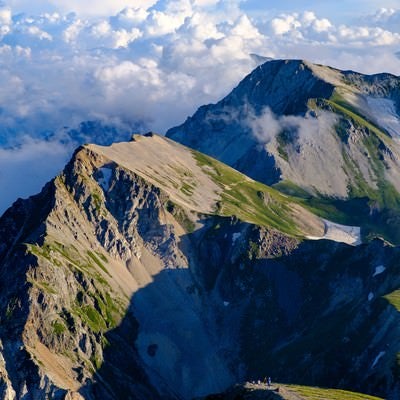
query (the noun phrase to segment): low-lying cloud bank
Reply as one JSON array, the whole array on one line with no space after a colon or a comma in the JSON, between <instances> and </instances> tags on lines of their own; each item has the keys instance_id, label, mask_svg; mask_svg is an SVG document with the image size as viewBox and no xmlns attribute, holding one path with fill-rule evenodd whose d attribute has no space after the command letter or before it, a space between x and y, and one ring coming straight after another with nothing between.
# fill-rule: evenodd
<instances>
[{"instance_id":1,"label":"low-lying cloud bank","mask_svg":"<svg viewBox=\"0 0 400 400\"><path fill-rule=\"evenodd\" d=\"M286 132L292 136L301 138L303 140L315 140L320 134L320 132L331 131L337 121L335 114L325 111L320 111L318 115L294 116L278 116L273 113L269 107L265 107L258 116L253 112L250 113L245 122L245 126L250 128L253 135L261 145L265 145L276 138L281 132Z\"/></svg>"}]
</instances>

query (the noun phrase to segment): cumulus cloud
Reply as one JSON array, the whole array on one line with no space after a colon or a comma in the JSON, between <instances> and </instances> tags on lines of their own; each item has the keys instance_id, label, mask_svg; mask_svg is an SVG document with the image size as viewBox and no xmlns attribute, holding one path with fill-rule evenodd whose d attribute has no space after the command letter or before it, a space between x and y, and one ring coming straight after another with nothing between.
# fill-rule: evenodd
<instances>
[{"instance_id":1,"label":"cumulus cloud","mask_svg":"<svg viewBox=\"0 0 400 400\"><path fill-rule=\"evenodd\" d=\"M301 23L297 20L298 14L293 14L295 15L283 15L279 17L272 19L271 23L271 27L274 34L277 35L281 35L286 34L292 31L292 32L297 30L297 29L301 27Z\"/></svg>"},{"instance_id":2,"label":"cumulus cloud","mask_svg":"<svg viewBox=\"0 0 400 400\"><path fill-rule=\"evenodd\" d=\"M376 18L371 18L375 23L374 27L366 24L366 19L361 26L334 25L328 18L319 18L312 12L308 11L303 13L284 14L278 17L274 18L270 21L270 29L273 35L280 37L284 36L292 38L293 42L320 44L332 46L331 53L338 52L344 47L348 49L364 46L396 46L400 45L400 35L395 31L384 29L385 24L377 23L387 19L377 14ZM397 13L392 10L390 18L395 18Z\"/></svg>"},{"instance_id":3,"label":"cumulus cloud","mask_svg":"<svg viewBox=\"0 0 400 400\"><path fill-rule=\"evenodd\" d=\"M389 31L394 32L400 33L400 10L392 8L382 8L378 10L373 14L360 19L360 23L364 25L373 25Z\"/></svg>"},{"instance_id":4,"label":"cumulus cloud","mask_svg":"<svg viewBox=\"0 0 400 400\"><path fill-rule=\"evenodd\" d=\"M400 74L400 62L394 54L400 47L399 10L384 9L352 26L334 23L328 16L309 11L255 17L246 13L245 2L238 0L126 0L86 2L56 0L47 0L35 3L24 0L10 0L0 6L0 146L12 146L15 159L40 145L56 149L55 133L64 127L77 128L82 121L101 121L106 125L114 125L127 132L138 126L142 129L163 132L182 121L202 104L217 101L225 95L265 57L280 58L303 58L345 69L353 69L368 73L387 71ZM266 114L265 118L272 132L275 126L288 123ZM101 140L99 135L78 135L70 144L76 144L83 140ZM52 168L35 180L41 184L55 172ZM27 185L21 172L20 186ZM26 164L13 164L20 169ZM52 140L43 142L43 136ZM32 139L28 146L27 137Z\"/></svg>"}]
</instances>

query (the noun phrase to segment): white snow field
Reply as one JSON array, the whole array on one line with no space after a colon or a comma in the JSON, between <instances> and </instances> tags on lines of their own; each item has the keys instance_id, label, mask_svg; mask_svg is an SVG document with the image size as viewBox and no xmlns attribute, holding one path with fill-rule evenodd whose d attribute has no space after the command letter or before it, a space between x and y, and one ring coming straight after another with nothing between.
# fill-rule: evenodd
<instances>
[{"instance_id":1,"label":"white snow field","mask_svg":"<svg viewBox=\"0 0 400 400\"><path fill-rule=\"evenodd\" d=\"M348 226L335 223L327 220L323 220L325 227L325 232L323 236L319 237L311 236L307 236L307 239L312 240L320 240L324 239L347 244L355 246L362 244L361 235L361 228L356 226Z\"/></svg>"}]
</instances>

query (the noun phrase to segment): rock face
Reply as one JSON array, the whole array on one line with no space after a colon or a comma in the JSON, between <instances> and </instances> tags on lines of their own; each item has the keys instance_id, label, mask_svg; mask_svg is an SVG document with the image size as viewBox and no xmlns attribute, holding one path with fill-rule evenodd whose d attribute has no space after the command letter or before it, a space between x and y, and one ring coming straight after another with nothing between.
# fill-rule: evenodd
<instances>
[{"instance_id":1,"label":"rock face","mask_svg":"<svg viewBox=\"0 0 400 400\"><path fill-rule=\"evenodd\" d=\"M321 230L320 219L285 197L213 160L155 135L148 137L135 137L132 142L106 147L90 145L78 149L62 174L46 185L40 194L27 200L19 200L0 218L0 399L189 399L223 391L237 382L271 375L277 380L356 389L394 398L400 397L398 359L400 330L399 317L399 250L378 241L356 247L329 241L306 241L303 236Z\"/></svg>"},{"instance_id":2,"label":"rock face","mask_svg":"<svg viewBox=\"0 0 400 400\"><path fill-rule=\"evenodd\" d=\"M328 218L352 205L359 210L356 221L347 219L346 223L362 225L374 235L378 234L396 243L400 241L398 220L400 195L400 146L398 141L400 133L400 79L390 74L381 74L368 76L350 71L342 71L297 60L273 60L261 65L243 80L231 93L218 103L200 107L197 112L180 126L170 129L166 136L218 159L255 179L270 185L275 184L279 190L301 198L313 199L313 204ZM397 227L390 232L381 227L394 223ZM335 213L327 212L326 204L337 209Z\"/></svg>"}]
</instances>

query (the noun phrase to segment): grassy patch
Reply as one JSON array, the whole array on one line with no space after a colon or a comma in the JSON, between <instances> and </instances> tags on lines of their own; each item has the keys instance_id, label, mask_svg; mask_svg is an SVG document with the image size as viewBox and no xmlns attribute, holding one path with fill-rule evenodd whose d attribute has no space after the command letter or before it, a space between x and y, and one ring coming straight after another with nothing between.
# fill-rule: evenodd
<instances>
[{"instance_id":1,"label":"grassy patch","mask_svg":"<svg viewBox=\"0 0 400 400\"><path fill-rule=\"evenodd\" d=\"M192 196L196 187L197 186L193 183L183 182L180 188L180 191L187 196Z\"/></svg>"},{"instance_id":2,"label":"grassy patch","mask_svg":"<svg viewBox=\"0 0 400 400\"><path fill-rule=\"evenodd\" d=\"M54 252L55 250L54 246L48 243L45 243L41 246L31 244L27 244L27 250L32 254L33 254L39 258L41 258L45 259L55 266L61 266L61 263L57 258Z\"/></svg>"},{"instance_id":3,"label":"grassy patch","mask_svg":"<svg viewBox=\"0 0 400 400\"><path fill-rule=\"evenodd\" d=\"M93 365L97 371L101 368L103 361L102 357L100 355L96 354L95 354L91 357L90 361Z\"/></svg>"},{"instance_id":4,"label":"grassy patch","mask_svg":"<svg viewBox=\"0 0 400 400\"><path fill-rule=\"evenodd\" d=\"M92 251L87 251L87 253L91 260L93 260L98 267L104 272L108 275L111 276L110 274L104 265L96 256Z\"/></svg>"},{"instance_id":5,"label":"grassy patch","mask_svg":"<svg viewBox=\"0 0 400 400\"><path fill-rule=\"evenodd\" d=\"M94 191L91 195L95 209L99 212L101 209L102 202L100 193L98 191Z\"/></svg>"},{"instance_id":6,"label":"grassy patch","mask_svg":"<svg viewBox=\"0 0 400 400\"><path fill-rule=\"evenodd\" d=\"M95 252L96 254L101 260L102 261L106 263L108 262L108 259L107 258L103 253L99 252Z\"/></svg>"},{"instance_id":7,"label":"grassy patch","mask_svg":"<svg viewBox=\"0 0 400 400\"><path fill-rule=\"evenodd\" d=\"M199 166L202 167L203 171L210 175L214 182L221 187L222 191L221 195L221 199L216 206L215 214L225 216L235 216L240 220L262 226L266 226L274 228L292 236L296 236L301 235L291 215L291 205L289 199L275 190L265 185L250 179L239 172L212 158L193 150L193 154Z\"/></svg>"},{"instance_id":8,"label":"grassy patch","mask_svg":"<svg viewBox=\"0 0 400 400\"><path fill-rule=\"evenodd\" d=\"M292 183L287 181L283 181L274 186L274 187L291 196L304 207L308 209L314 214L331 221L342 224L362 227L363 240L369 240L380 237L391 243L400 244L400 220L396 220L396 216L400 212L397 207L389 209L384 207L375 215L371 217L371 204L375 203L379 204L374 195L372 199L365 194L359 193L360 197L353 197L346 200L338 199L321 195L314 196ZM398 195L394 188L387 187L381 194L385 196L385 200L380 200L388 205L390 200L396 205ZM392 190L394 191L392 201L388 195ZM389 224L388 221L394 221Z\"/></svg>"},{"instance_id":9,"label":"grassy patch","mask_svg":"<svg viewBox=\"0 0 400 400\"><path fill-rule=\"evenodd\" d=\"M365 116L360 113L360 111L342 97L336 90L333 95L330 99L326 101L329 105L333 107L335 111L346 116L350 117L354 122L366 127L372 131L383 139L391 137L387 133L379 128L369 120Z\"/></svg>"},{"instance_id":10,"label":"grassy patch","mask_svg":"<svg viewBox=\"0 0 400 400\"><path fill-rule=\"evenodd\" d=\"M73 313L81 318L85 325L86 325L95 333L103 332L106 331L107 327L105 322L101 315L93 306L89 305L85 305L79 307L77 306L72 309Z\"/></svg>"},{"instance_id":11,"label":"grassy patch","mask_svg":"<svg viewBox=\"0 0 400 400\"><path fill-rule=\"evenodd\" d=\"M343 390L331 389L325 389L316 387L312 387L292 385L285 385L285 388L294 393L300 396L305 400L364 400L382 400L380 398L363 394Z\"/></svg>"},{"instance_id":12,"label":"grassy patch","mask_svg":"<svg viewBox=\"0 0 400 400\"><path fill-rule=\"evenodd\" d=\"M397 311L400 311L400 290L397 290L393 292L384 296L384 297L392 306L396 308Z\"/></svg>"},{"instance_id":13,"label":"grassy patch","mask_svg":"<svg viewBox=\"0 0 400 400\"><path fill-rule=\"evenodd\" d=\"M71 311L74 316L80 318L84 324L88 326L94 333L103 333L115 327L119 322L125 313L125 304L119 297L114 295L113 299L107 290L100 289L95 291L91 290L85 293L81 292L77 298Z\"/></svg>"},{"instance_id":14,"label":"grassy patch","mask_svg":"<svg viewBox=\"0 0 400 400\"><path fill-rule=\"evenodd\" d=\"M49 282L35 280L31 278L27 278L28 283L29 282L36 287L41 291L48 294L53 295L57 294L57 291L51 286Z\"/></svg>"},{"instance_id":15,"label":"grassy patch","mask_svg":"<svg viewBox=\"0 0 400 400\"><path fill-rule=\"evenodd\" d=\"M96 265L109 275L109 274L105 267L93 252L89 252L88 257L85 259L78 249L72 245L67 246L54 240L54 242L46 242L43 246L28 245L28 250L34 254L44 257L54 265L60 266L66 264L69 268L73 268L96 279L101 285L109 286L107 282L100 273L96 271L95 267Z\"/></svg>"},{"instance_id":16,"label":"grassy patch","mask_svg":"<svg viewBox=\"0 0 400 400\"><path fill-rule=\"evenodd\" d=\"M10 299L7 305L6 312L5 314L7 319L11 319L18 305L18 298L16 297L14 297Z\"/></svg>"},{"instance_id":17,"label":"grassy patch","mask_svg":"<svg viewBox=\"0 0 400 400\"><path fill-rule=\"evenodd\" d=\"M61 336L67 329L66 325L61 321L57 320L54 320L52 324L53 333L57 336Z\"/></svg>"},{"instance_id":18,"label":"grassy patch","mask_svg":"<svg viewBox=\"0 0 400 400\"><path fill-rule=\"evenodd\" d=\"M66 314L61 316L66 329L72 329L75 324L74 320L78 318L94 332L99 333L104 332L116 326L125 312L126 304L116 294L110 295L111 286L97 269L98 267L108 275L111 276L103 263L107 261L106 257L100 253L96 253L90 250L85 252L80 251L73 245L68 246L57 242L46 243L43 247L29 245L32 252L52 261L57 260L58 264L74 270L74 274L78 275L80 282L86 280L91 282L92 286L90 290L81 291L78 295L73 306ZM30 282L44 293L57 294L56 289L51 287L50 283L30 279ZM56 331L60 329L60 326L52 326ZM10 315L13 312L10 306Z\"/></svg>"}]
</instances>

